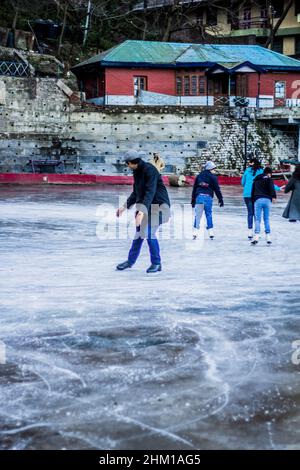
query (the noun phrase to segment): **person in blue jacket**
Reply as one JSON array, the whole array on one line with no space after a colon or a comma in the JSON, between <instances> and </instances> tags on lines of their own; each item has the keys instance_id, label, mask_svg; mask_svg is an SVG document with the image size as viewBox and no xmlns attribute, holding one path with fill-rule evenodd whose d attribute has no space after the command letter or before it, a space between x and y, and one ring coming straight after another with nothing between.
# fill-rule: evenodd
<instances>
[{"instance_id":1,"label":"person in blue jacket","mask_svg":"<svg viewBox=\"0 0 300 470\"><path fill-rule=\"evenodd\" d=\"M248 233L248 239L252 241L253 235L254 206L253 201L251 196L252 192L252 188L254 179L259 175L263 173L263 169L258 159L256 158L251 158L249 162L249 166L245 171L242 178L243 194L244 199L247 209Z\"/></svg>"},{"instance_id":2,"label":"person in blue jacket","mask_svg":"<svg viewBox=\"0 0 300 470\"><path fill-rule=\"evenodd\" d=\"M196 177L193 188L191 202L193 208L195 208L195 215L194 226L193 239L197 238L199 231L203 207L207 221L207 229L209 233L210 239L214 239L212 211L214 193L217 196L220 207L224 207L223 197L219 185L217 176L213 174L216 166L213 162L209 161L205 164L204 170Z\"/></svg>"},{"instance_id":3,"label":"person in blue jacket","mask_svg":"<svg viewBox=\"0 0 300 470\"><path fill-rule=\"evenodd\" d=\"M263 169L258 159L256 158L251 158L249 162L249 166L245 171L242 178L242 185L244 188L243 193L244 199L247 209L248 233L248 239L251 240L253 239L253 232L254 210L254 206L252 198L251 198L253 182L258 175L263 174ZM275 191L281 191L285 187L280 187L274 184Z\"/></svg>"}]
</instances>

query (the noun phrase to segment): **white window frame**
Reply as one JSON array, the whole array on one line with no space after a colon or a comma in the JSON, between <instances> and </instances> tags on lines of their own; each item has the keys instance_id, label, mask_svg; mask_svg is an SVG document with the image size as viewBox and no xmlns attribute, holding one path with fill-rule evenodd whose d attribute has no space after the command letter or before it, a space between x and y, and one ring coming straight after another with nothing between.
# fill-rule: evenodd
<instances>
[{"instance_id":1,"label":"white window frame","mask_svg":"<svg viewBox=\"0 0 300 470\"><path fill-rule=\"evenodd\" d=\"M274 84L274 95L275 99L285 99L286 97L286 81L281 80L279 81L275 81Z\"/></svg>"}]
</instances>

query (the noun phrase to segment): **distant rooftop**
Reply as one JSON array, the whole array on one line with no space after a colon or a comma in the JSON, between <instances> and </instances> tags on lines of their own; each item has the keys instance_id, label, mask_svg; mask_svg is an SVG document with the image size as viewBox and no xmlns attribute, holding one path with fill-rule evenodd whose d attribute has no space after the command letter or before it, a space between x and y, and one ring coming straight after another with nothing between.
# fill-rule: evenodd
<instances>
[{"instance_id":1,"label":"distant rooftop","mask_svg":"<svg viewBox=\"0 0 300 470\"><path fill-rule=\"evenodd\" d=\"M300 71L300 61L257 45L224 45L176 43L128 40L73 67L74 72L81 68L91 68L101 66L109 67L124 66L146 66L153 67L158 66L170 68L200 66L209 67L218 64L224 65L229 63L236 64L244 62L248 62L254 65L271 70L291 70Z\"/></svg>"},{"instance_id":2,"label":"distant rooftop","mask_svg":"<svg viewBox=\"0 0 300 470\"><path fill-rule=\"evenodd\" d=\"M137 4L133 6L132 11L148 9L152 9L161 8L167 6L171 6L175 4L175 0L148 0L147 2L145 1L138 2ZM177 2L178 5L189 4L194 4L205 3L205 0L180 0L181 1Z\"/></svg>"}]
</instances>

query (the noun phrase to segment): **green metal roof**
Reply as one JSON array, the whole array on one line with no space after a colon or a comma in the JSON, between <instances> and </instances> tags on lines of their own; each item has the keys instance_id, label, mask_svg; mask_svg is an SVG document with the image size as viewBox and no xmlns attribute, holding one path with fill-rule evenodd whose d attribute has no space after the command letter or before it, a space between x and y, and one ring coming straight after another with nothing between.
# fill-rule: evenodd
<instances>
[{"instance_id":1,"label":"green metal roof","mask_svg":"<svg viewBox=\"0 0 300 470\"><path fill-rule=\"evenodd\" d=\"M79 68L98 64L105 66L155 66L155 65L176 67L183 66L208 66L218 64L238 63L248 61L255 65L267 68L275 69L300 70L300 61L278 53L257 45L223 45L176 43L145 41L127 40L121 44L91 58L73 67L75 71Z\"/></svg>"}]
</instances>

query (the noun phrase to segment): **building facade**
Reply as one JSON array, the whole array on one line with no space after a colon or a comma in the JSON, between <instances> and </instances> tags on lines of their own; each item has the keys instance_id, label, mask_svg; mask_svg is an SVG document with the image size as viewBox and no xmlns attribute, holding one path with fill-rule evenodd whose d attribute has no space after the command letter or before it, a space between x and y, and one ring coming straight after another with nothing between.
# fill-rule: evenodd
<instances>
[{"instance_id":1,"label":"building facade","mask_svg":"<svg viewBox=\"0 0 300 470\"><path fill-rule=\"evenodd\" d=\"M149 42L129 40L115 47L73 67L72 70L77 77L80 89L85 93L87 101L100 105L174 105L209 106L246 106L259 108L284 106L285 107L300 106L300 61L256 45L215 45Z\"/></svg>"},{"instance_id":2,"label":"building facade","mask_svg":"<svg viewBox=\"0 0 300 470\"><path fill-rule=\"evenodd\" d=\"M145 2L137 2L134 11L141 11L144 15L153 16L162 11L166 11L176 4L176 8L180 8L183 14L179 24L170 31L170 40L187 40L199 42L203 39L214 42L230 42L244 44L253 44L264 45L279 21L280 24L269 47L273 50L293 57L300 58L300 0L251 0L247 2L239 0L220 1L216 0L211 2L204 0L184 0L177 2L173 0L149 0ZM284 13L284 17L281 22L281 18Z\"/></svg>"}]
</instances>

